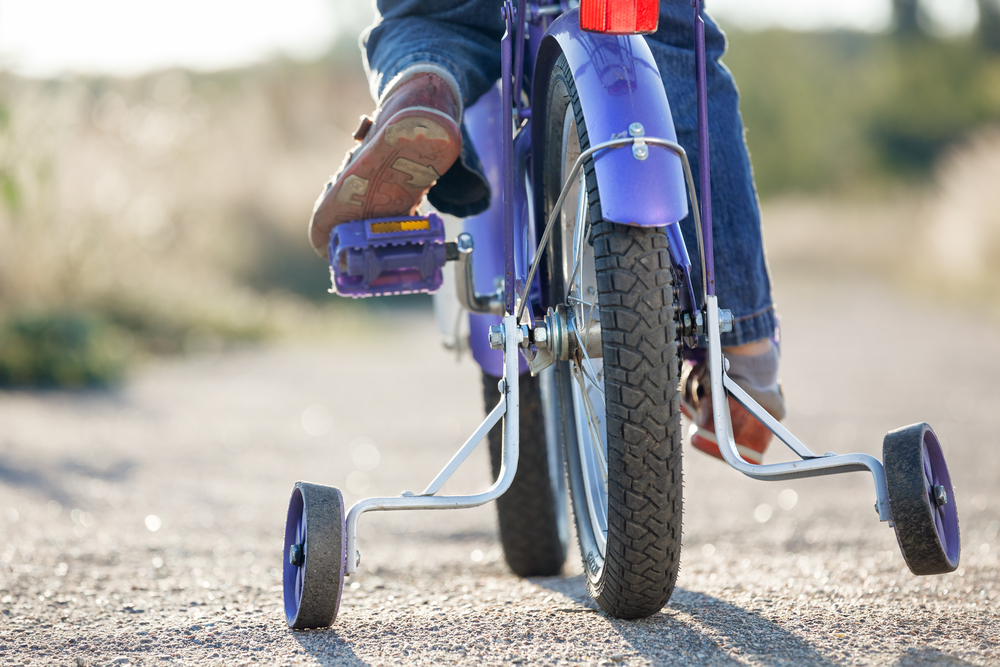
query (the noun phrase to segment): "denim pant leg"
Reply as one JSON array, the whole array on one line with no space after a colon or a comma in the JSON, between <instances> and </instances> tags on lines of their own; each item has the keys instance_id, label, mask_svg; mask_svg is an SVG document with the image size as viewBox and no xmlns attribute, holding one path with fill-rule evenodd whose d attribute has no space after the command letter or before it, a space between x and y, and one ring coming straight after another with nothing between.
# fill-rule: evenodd
<instances>
[{"instance_id":1,"label":"denim pant leg","mask_svg":"<svg viewBox=\"0 0 1000 667\"><path fill-rule=\"evenodd\" d=\"M501 77L500 42L505 31L500 0L378 0L377 7L380 18L362 37L362 45L373 98L378 100L387 84L406 68L423 63L432 63L450 72L458 83L465 107L470 106ZM458 162L442 176L428 195L429 201L440 211L461 217L471 216L487 210L490 199L489 186L463 124L463 147Z\"/></svg>"},{"instance_id":2,"label":"denim pant leg","mask_svg":"<svg viewBox=\"0 0 1000 667\"><path fill-rule=\"evenodd\" d=\"M720 61L726 47L724 35L711 18L705 16L712 203L716 290L721 308L731 309L735 319L733 331L721 335L723 346L732 346L776 336L777 320L771 300L770 280L762 243L759 206L739 108L739 95L731 74ZM646 38L663 79L679 142L688 154L700 198L695 67L693 11L689 0L662 0L659 30ZM689 215L681 224L689 254L693 258L699 257L693 217ZM701 271L696 259L693 278L700 291Z\"/></svg>"},{"instance_id":3,"label":"denim pant leg","mask_svg":"<svg viewBox=\"0 0 1000 667\"><path fill-rule=\"evenodd\" d=\"M775 336L777 322L770 297L770 282L761 239L759 208L739 111L738 91L729 72L719 61L725 49L725 36L714 22L706 16L707 67L708 71L713 223L717 291L721 307L734 311L734 331L722 335L723 345L730 346ZM381 18L362 38L373 96L377 99L388 82L406 67L421 63L434 63L451 72L459 84L466 107L472 104L500 78L500 40L504 31L499 0L377 0ZM660 30L646 38L661 73L677 131L678 140L689 154L694 172L698 173L697 111L695 83L693 13L689 0L661 0ZM429 199L439 210L463 217L486 210L490 192L469 140L459 161L430 192ZM692 216L681 222L690 256L698 257ZM700 268L696 262L694 280L700 285Z\"/></svg>"}]
</instances>

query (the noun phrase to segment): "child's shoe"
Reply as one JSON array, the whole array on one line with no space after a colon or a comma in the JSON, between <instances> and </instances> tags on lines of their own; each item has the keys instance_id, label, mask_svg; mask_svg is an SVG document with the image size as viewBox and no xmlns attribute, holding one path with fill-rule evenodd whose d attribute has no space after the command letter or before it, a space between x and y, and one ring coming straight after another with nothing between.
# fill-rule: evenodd
<instances>
[{"instance_id":1,"label":"child's shoe","mask_svg":"<svg viewBox=\"0 0 1000 667\"><path fill-rule=\"evenodd\" d=\"M348 153L338 173L328 182L316 203L309 227L310 240L317 253L326 258L331 229L337 224L358 220L413 215L424 196L459 157L462 141L459 124L462 112L457 86L448 73L431 66L406 70L386 88L373 119L364 116L354 138L360 143Z\"/></svg>"},{"instance_id":2,"label":"child's shoe","mask_svg":"<svg viewBox=\"0 0 1000 667\"><path fill-rule=\"evenodd\" d=\"M685 362L681 380L681 412L694 422L690 430L692 447L717 458L722 459L715 432L714 419L707 359L694 362ZM731 364L729 376L747 392L776 419L783 419L785 415L784 401L780 386L776 381L777 369L777 350L773 348L768 354L773 358L729 356ZM742 458L752 464L761 464L772 437L771 432L747 410L730 396L728 402L732 426L737 449ZM763 374L769 376L762 382L755 382L750 378L737 374L739 370L734 366L754 366L773 367L773 373L766 369Z\"/></svg>"}]
</instances>

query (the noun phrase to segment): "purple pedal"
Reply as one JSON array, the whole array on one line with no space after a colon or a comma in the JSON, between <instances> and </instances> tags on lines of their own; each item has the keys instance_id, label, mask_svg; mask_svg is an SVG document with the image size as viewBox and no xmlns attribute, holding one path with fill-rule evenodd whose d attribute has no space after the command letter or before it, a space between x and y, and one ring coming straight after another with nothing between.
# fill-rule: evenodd
<instances>
[{"instance_id":1,"label":"purple pedal","mask_svg":"<svg viewBox=\"0 0 1000 667\"><path fill-rule=\"evenodd\" d=\"M443 281L442 270L447 258L444 227L442 219L433 213L426 217L406 217L363 220L340 224L334 227L329 242L330 269L334 290L337 294L354 298L415 293L431 293L439 289Z\"/></svg>"}]
</instances>

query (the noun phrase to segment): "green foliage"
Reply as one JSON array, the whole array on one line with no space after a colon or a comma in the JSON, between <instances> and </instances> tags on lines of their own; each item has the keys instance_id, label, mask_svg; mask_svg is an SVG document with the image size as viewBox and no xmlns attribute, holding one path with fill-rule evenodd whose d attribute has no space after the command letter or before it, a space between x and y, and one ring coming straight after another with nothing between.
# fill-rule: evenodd
<instances>
[{"instance_id":1,"label":"green foliage","mask_svg":"<svg viewBox=\"0 0 1000 667\"><path fill-rule=\"evenodd\" d=\"M791 192L840 193L882 188L890 184L927 178L941 153L983 125L1000 119L1000 58L981 49L973 37L957 40L897 39L890 35L849 32L805 33L771 30L760 32L730 32L730 50L724 60L732 70L741 91L741 106L759 190L762 196Z\"/></svg>"},{"instance_id":2,"label":"green foliage","mask_svg":"<svg viewBox=\"0 0 1000 667\"><path fill-rule=\"evenodd\" d=\"M883 166L891 173L904 176L928 174L945 148L963 139L975 128L1000 118L1000 95L996 85L1000 82L1000 63L983 55L970 40L959 42L945 42L937 41L899 44L892 53L895 59L894 76L886 96L871 112L868 124L869 134Z\"/></svg>"},{"instance_id":3,"label":"green foliage","mask_svg":"<svg viewBox=\"0 0 1000 667\"><path fill-rule=\"evenodd\" d=\"M0 385L79 387L87 385L105 385L120 379L131 353L129 339L94 315L65 310L21 313L9 318L0 325Z\"/></svg>"},{"instance_id":4,"label":"green foliage","mask_svg":"<svg viewBox=\"0 0 1000 667\"><path fill-rule=\"evenodd\" d=\"M4 170L0 170L0 200L9 211L15 211L20 207L21 199L21 193L17 183L11 174Z\"/></svg>"}]
</instances>

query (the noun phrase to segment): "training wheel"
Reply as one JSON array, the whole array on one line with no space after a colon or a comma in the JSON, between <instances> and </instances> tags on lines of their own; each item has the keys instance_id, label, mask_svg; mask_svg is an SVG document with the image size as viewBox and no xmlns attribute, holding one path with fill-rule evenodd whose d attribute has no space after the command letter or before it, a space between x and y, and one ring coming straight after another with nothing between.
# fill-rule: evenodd
<instances>
[{"instance_id":1,"label":"training wheel","mask_svg":"<svg viewBox=\"0 0 1000 667\"><path fill-rule=\"evenodd\" d=\"M290 628L299 629L328 627L333 623L337 615L342 594L346 569L346 528L343 496L338 488L299 481L295 485L290 500L286 522L283 558L283 576L284 604L287 622Z\"/></svg>"},{"instance_id":2,"label":"training wheel","mask_svg":"<svg viewBox=\"0 0 1000 667\"><path fill-rule=\"evenodd\" d=\"M938 439L928 424L919 423L888 432L883 441L883 455L890 509L897 539L906 564L915 575L928 575L952 572L957 568L961 550L957 509L949 473Z\"/></svg>"}]
</instances>

